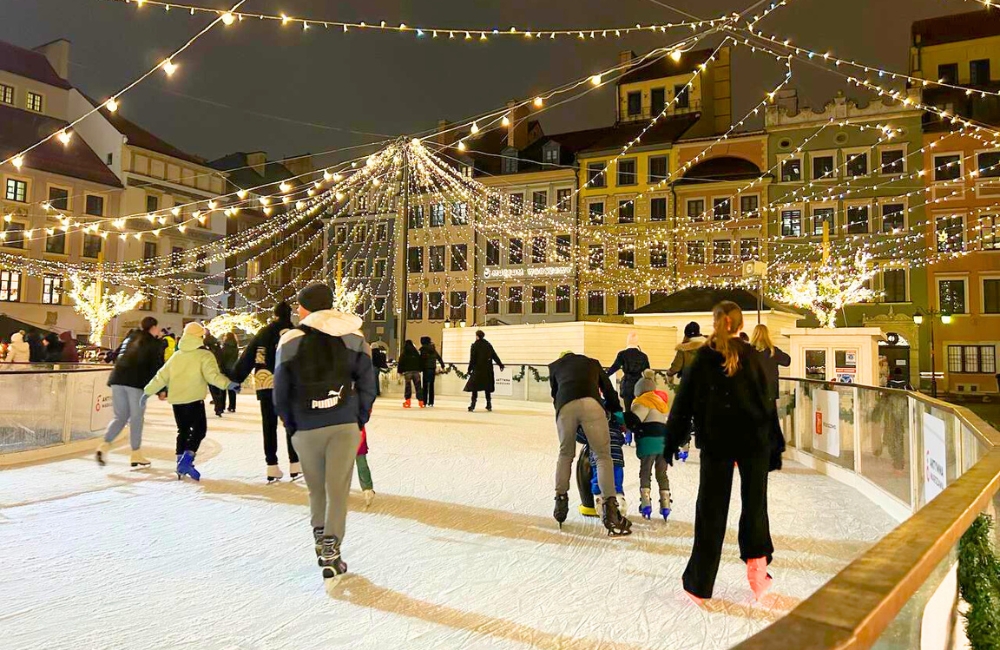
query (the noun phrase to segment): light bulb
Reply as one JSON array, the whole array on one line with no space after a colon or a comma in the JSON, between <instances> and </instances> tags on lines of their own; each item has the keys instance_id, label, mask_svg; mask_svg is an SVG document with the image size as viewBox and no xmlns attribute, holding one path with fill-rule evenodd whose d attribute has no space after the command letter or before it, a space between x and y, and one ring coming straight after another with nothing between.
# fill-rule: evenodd
<instances>
[{"instance_id":1,"label":"light bulb","mask_svg":"<svg viewBox=\"0 0 1000 650\"><path fill-rule=\"evenodd\" d=\"M178 227L178 231L183 234L186 230L186 226L185 225L181 225L179 226Z\"/></svg>"},{"instance_id":2,"label":"light bulb","mask_svg":"<svg viewBox=\"0 0 1000 650\"><path fill-rule=\"evenodd\" d=\"M280 183L279 188L280 189L282 193L286 193L291 190L291 185L284 181Z\"/></svg>"},{"instance_id":3,"label":"light bulb","mask_svg":"<svg viewBox=\"0 0 1000 650\"><path fill-rule=\"evenodd\" d=\"M216 201L212 200L211 199L208 203L208 207L210 210L214 210L217 208L218 204Z\"/></svg>"},{"instance_id":4,"label":"light bulb","mask_svg":"<svg viewBox=\"0 0 1000 650\"><path fill-rule=\"evenodd\" d=\"M598 86L602 83L602 75L598 74L594 75L590 78L591 85Z\"/></svg>"},{"instance_id":5,"label":"light bulb","mask_svg":"<svg viewBox=\"0 0 1000 650\"><path fill-rule=\"evenodd\" d=\"M502 126L507 127L510 125L510 120L508 116L504 115L501 121Z\"/></svg>"},{"instance_id":6,"label":"light bulb","mask_svg":"<svg viewBox=\"0 0 1000 650\"><path fill-rule=\"evenodd\" d=\"M459 151L465 151L467 148L464 142L465 141L459 141L458 146Z\"/></svg>"},{"instance_id":7,"label":"light bulb","mask_svg":"<svg viewBox=\"0 0 1000 650\"><path fill-rule=\"evenodd\" d=\"M273 210L269 207L265 207L263 210L264 214L268 216L270 216Z\"/></svg>"},{"instance_id":8,"label":"light bulb","mask_svg":"<svg viewBox=\"0 0 1000 650\"><path fill-rule=\"evenodd\" d=\"M290 197L286 196L284 197L282 197L282 203L286 204L290 202Z\"/></svg>"},{"instance_id":9,"label":"light bulb","mask_svg":"<svg viewBox=\"0 0 1000 650\"><path fill-rule=\"evenodd\" d=\"M679 62L681 59L683 54L681 50L672 50L669 55L671 59L675 62Z\"/></svg>"},{"instance_id":10,"label":"light bulb","mask_svg":"<svg viewBox=\"0 0 1000 650\"><path fill-rule=\"evenodd\" d=\"M304 209L306 205L304 201L299 201L295 203L295 208L300 211Z\"/></svg>"},{"instance_id":11,"label":"light bulb","mask_svg":"<svg viewBox=\"0 0 1000 650\"><path fill-rule=\"evenodd\" d=\"M338 182L342 180L342 178L343 178L341 174L337 173L338 174L334 174L333 179L336 182Z\"/></svg>"},{"instance_id":12,"label":"light bulb","mask_svg":"<svg viewBox=\"0 0 1000 650\"><path fill-rule=\"evenodd\" d=\"M172 62L172 60L168 59L163 62L162 67L167 76L172 76L176 70L178 66Z\"/></svg>"},{"instance_id":13,"label":"light bulb","mask_svg":"<svg viewBox=\"0 0 1000 650\"><path fill-rule=\"evenodd\" d=\"M235 21L235 17L231 12L227 12L222 15L221 19L223 23L227 26L232 25Z\"/></svg>"},{"instance_id":14,"label":"light bulb","mask_svg":"<svg viewBox=\"0 0 1000 650\"><path fill-rule=\"evenodd\" d=\"M22 156L19 155L14 157L11 161L13 165L16 169L20 169L22 166L24 161Z\"/></svg>"},{"instance_id":15,"label":"light bulb","mask_svg":"<svg viewBox=\"0 0 1000 650\"><path fill-rule=\"evenodd\" d=\"M247 198L248 193L246 190L240 189L237 193L238 198L242 200Z\"/></svg>"},{"instance_id":16,"label":"light bulb","mask_svg":"<svg viewBox=\"0 0 1000 650\"><path fill-rule=\"evenodd\" d=\"M57 136L60 141L63 145L68 145L70 141L72 136L70 132L66 130L62 130Z\"/></svg>"},{"instance_id":17,"label":"light bulb","mask_svg":"<svg viewBox=\"0 0 1000 650\"><path fill-rule=\"evenodd\" d=\"M534 106L537 108L543 107L544 101L541 97L536 97L533 102Z\"/></svg>"},{"instance_id":18,"label":"light bulb","mask_svg":"<svg viewBox=\"0 0 1000 650\"><path fill-rule=\"evenodd\" d=\"M114 113L117 111L119 106L117 101L113 97L106 102L105 106L109 112Z\"/></svg>"},{"instance_id":19,"label":"light bulb","mask_svg":"<svg viewBox=\"0 0 1000 650\"><path fill-rule=\"evenodd\" d=\"M324 172L323 176L325 181L329 182L333 177L333 175L328 171L324 171Z\"/></svg>"},{"instance_id":20,"label":"light bulb","mask_svg":"<svg viewBox=\"0 0 1000 650\"><path fill-rule=\"evenodd\" d=\"M266 197L262 197L258 200L262 206L268 206L270 202L270 199Z\"/></svg>"},{"instance_id":21,"label":"light bulb","mask_svg":"<svg viewBox=\"0 0 1000 650\"><path fill-rule=\"evenodd\" d=\"M180 215L181 211L180 207L175 207L171 209L171 211L172 215L176 217Z\"/></svg>"},{"instance_id":22,"label":"light bulb","mask_svg":"<svg viewBox=\"0 0 1000 650\"><path fill-rule=\"evenodd\" d=\"M474 121L471 127L471 133L474 135L478 133L480 129L479 128L477 123L475 122Z\"/></svg>"}]
</instances>

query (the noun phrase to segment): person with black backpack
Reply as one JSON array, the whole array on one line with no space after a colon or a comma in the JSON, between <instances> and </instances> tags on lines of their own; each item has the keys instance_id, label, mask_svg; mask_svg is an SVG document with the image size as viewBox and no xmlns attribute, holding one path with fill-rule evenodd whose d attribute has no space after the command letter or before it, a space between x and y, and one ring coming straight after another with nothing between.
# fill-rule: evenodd
<instances>
[{"instance_id":1,"label":"person with black backpack","mask_svg":"<svg viewBox=\"0 0 1000 650\"><path fill-rule=\"evenodd\" d=\"M292 434L292 442L299 456L310 497L311 522L315 549L325 578L332 578L348 571L340 550L345 534L347 509L353 470L363 428L369 419L376 395L375 380L370 348L360 331L362 320L357 316L333 310L334 292L325 284L316 283L305 287L299 294L300 326L282 335L278 346L274 380L274 402L276 411Z\"/></svg>"}]
</instances>

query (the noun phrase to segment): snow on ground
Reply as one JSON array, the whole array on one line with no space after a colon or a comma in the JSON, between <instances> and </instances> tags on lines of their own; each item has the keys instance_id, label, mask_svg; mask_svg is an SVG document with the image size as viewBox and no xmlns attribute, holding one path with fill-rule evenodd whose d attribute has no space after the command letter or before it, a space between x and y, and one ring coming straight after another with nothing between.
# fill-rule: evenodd
<instances>
[{"instance_id":1,"label":"snow on ground","mask_svg":"<svg viewBox=\"0 0 1000 650\"><path fill-rule=\"evenodd\" d=\"M573 494L570 519L561 533L551 518L556 439L551 407L497 400L495 413L466 413L465 403L443 398L435 409L404 411L393 397L378 402L369 430L370 460L378 498L367 511L358 492L353 492L344 555L352 573L334 586L324 585L313 552L304 484L265 485L257 403L252 396L240 396L238 414L213 419L199 459L203 482L177 481L173 471L173 422L166 403L151 402L147 416L145 449L155 466L142 472L128 469L127 446L118 448L105 469L83 456L0 471L0 646L11 649L199 648L226 650L373 648L705 649L730 647L783 615L894 526L891 518L850 488L792 463L773 477L768 499L776 552L774 588L761 604L753 603L736 547L738 484L730 512L730 531L714 600L702 611L682 596L680 578L690 550L698 471L697 456L670 471L675 509L669 522L637 520L638 464L631 449L626 452L627 496L635 533L627 538L609 540L599 522L578 516Z\"/></svg>"}]
</instances>

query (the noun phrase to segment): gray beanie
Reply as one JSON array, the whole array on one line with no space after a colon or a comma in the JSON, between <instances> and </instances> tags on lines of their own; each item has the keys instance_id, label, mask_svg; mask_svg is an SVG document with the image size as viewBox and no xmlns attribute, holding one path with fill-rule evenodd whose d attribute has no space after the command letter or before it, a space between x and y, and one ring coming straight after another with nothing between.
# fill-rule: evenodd
<instances>
[{"instance_id":1,"label":"gray beanie","mask_svg":"<svg viewBox=\"0 0 1000 650\"><path fill-rule=\"evenodd\" d=\"M634 387L634 395L637 396L656 390L655 376L654 371L650 369L644 370L641 378L636 383Z\"/></svg>"},{"instance_id":2,"label":"gray beanie","mask_svg":"<svg viewBox=\"0 0 1000 650\"><path fill-rule=\"evenodd\" d=\"M298 295L298 301L301 307L310 312L314 312L324 310L331 309L333 305L333 293L328 285L321 283L313 283L303 288Z\"/></svg>"}]
</instances>

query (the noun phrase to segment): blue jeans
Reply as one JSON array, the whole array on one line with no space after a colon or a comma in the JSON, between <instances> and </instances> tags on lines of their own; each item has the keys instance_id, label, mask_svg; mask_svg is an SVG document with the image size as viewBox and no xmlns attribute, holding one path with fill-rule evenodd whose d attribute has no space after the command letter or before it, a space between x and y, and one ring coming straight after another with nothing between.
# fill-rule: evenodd
<instances>
[{"instance_id":1,"label":"blue jeans","mask_svg":"<svg viewBox=\"0 0 1000 650\"><path fill-rule=\"evenodd\" d=\"M123 385L111 385L114 416L107 429L104 439L106 443L111 443L121 432L127 423L130 428L130 442L132 450L137 450L141 447L145 402L142 389Z\"/></svg>"}]
</instances>

